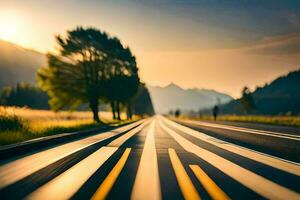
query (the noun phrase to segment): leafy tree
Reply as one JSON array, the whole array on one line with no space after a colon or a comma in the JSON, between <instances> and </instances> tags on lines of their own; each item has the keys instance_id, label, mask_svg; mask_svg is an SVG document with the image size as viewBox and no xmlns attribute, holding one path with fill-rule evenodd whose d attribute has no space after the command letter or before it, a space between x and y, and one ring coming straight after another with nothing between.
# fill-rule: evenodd
<instances>
[{"instance_id":1,"label":"leafy tree","mask_svg":"<svg viewBox=\"0 0 300 200\"><path fill-rule=\"evenodd\" d=\"M12 87L8 86L6 86L2 88L0 99L0 105L7 105L9 103L9 99L12 92Z\"/></svg>"},{"instance_id":2,"label":"leafy tree","mask_svg":"<svg viewBox=\"0 0 300 200\"><path fill-rule=\"evenodd\" d=\"M132 113L136 115L144 116L146 115L150 116L154 114L155 113L149 91L148 90L145 85L145 84L140 83L136 94L133 99L132 98L131 105ZM127 114L130 115L130 114L131 113Z\"/></svg>"},{"instance_id":3,"label":"leafy tree","mask_svg":"<svg viewBox=\"0 0 300 200\"><path fill-rule=\"evenodd\" d=\"M57 110L64 108L73 109L84 103L88 103L93 115L95 121L100 122L98 114L99 98L111 99L108 95L111 91L108 86L111 84L119 84L115 81L111 81L111 76L112 72L119 71L125 72L124 68L128 62L126 55L128 54L128 49L126 50L117 38L111 38L106 33L94 28L85 28L79 27L74 30L68 31L65 37L59 35L55 38L59 47L59 52L57 55L49 53L48 56L48 66L41 69L38 73L38 82L41 88L47 92L51 98L50 103L52 109ZM117 95L117 90L112 91Z\"/></svg>"},{"instance_id":4,"label":"leafy tree","mask_svg":"<svg viewBox=\"0 0 300 200\"><path fill-rule=\"evenodd\" d=\"M135 57L132 54L129 48L117 48L120 50L115 52L114 56L111 60L108 72L108 79L106 83L106 96L111 105L114 119L116 118L120 119L121 104L127 108L129 115L131 115L131 103L130 105L131 100L134 96L137 91L139 85L139 81L138 70Z\"/></svg>"},{"instance_id":5,"label":"leafy tree","mask_svg":"<svg viewBox=\"0 0 300 200\"><path fill-rule=\"evenodd\" d=\"M244 87L242 91L242 96L240 100L241 103L243 107L247 114L251 112L251 111L255 109L255 105L253 97L251 92L248 87Z\"/></svg>"}]
</instances>

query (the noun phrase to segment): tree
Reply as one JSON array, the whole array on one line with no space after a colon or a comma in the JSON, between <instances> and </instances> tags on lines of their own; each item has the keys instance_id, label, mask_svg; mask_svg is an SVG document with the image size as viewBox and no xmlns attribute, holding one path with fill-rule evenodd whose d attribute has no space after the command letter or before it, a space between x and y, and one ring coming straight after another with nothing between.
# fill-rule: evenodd
<instances>
[{"instance_id":1,"label":"tree","mask_svg":"<svg viewBox=\"0 0 300 200\"><path fill-rule=\"evenodd\" d=\"M242 105L242 106L247 114L248 114L253 110L255 109L255 103L251 92L248 87L244 87L242 91L242 96L240 100L240 101Z\"/></svg>"},{"instance_id":2,"label":"tree","mask_svg":"<svg viewBox=\"0 0 300 200\"><path fill-rule=\"evenodd\" d=\"M12 87L8 86L6 86L2 88L0 99L0 105L8 105L10 97L12 93Z\"/></svg>"},{"instance_id":3,"label":"tree","mask_svg":"<svg viewBox=\"0 0 300 200\"><path fill-rule=\"evenodd\" d=\"M110 79L110 74L115 68L115 62L122 66L128 61L122 59L125 49L117 38L111 38L106 33L94 28L86 28L78 27L74 30L68 31L65 37L60 35L56 36L56 40L59 47L59 53L56 55L49 53L48 56L48 66L42 68L38 73L38 82L40 87L47 92L51 98L50 103L52 109L59 110L63 108L74 109L84 103L88 103L93 113L93 117L95 121L100 122L98 114L99 98L107 98L108 91L106 87Z\"/></svg>"},{"instance_id":4,"label":"tree","mask_svg":"<svg viewBox=\"0 0 300 200\"><path fill-rule=\"evenodd\" d=\"M114 120L116 118L120 119L121 104L128 109L127 110L128 116L131 116L132 113L131 108L131 103L130 105L131 100L134 96L138 89L139 83L138 69L136 63L136 59L132 54L129 48L120 48L114 48L120 50L115 51L113 59L111 59L110 63L111 65L107 71L108 73L108 78L106 86L106 94L107 98L111 105ZM115 45L116 47L119 45Z\"/></svg>"},{"instance_id":5,"label":"tree","mask_svg":"<svg viewBox=\"0 0 300 200\"><path fill-rule=\"evenodd\" d=\"M150 94L145 84L141 83L140 82L138 90L136 94L133 99L132 98L131 105L132 113L136 115L144 116L146 115L150 116L155 114Z\"/></svg>"}]
</instances>

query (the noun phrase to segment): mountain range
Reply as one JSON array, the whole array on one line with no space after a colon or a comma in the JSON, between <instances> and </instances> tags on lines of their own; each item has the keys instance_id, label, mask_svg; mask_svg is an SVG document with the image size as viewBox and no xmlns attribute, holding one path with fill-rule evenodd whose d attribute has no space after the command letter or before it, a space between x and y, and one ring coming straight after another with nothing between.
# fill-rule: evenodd
<instances>
[{"instance_id":1,"label":"mountain range","mask_svg":"<svg viewBox=\"0 0 300 200\"><path fill-rule=\"evenodd\" d=\"M0 41L0 91L3 86L14 86L18 82L22 82L22 81L30 83L35 83L35 78L36 70L40 67L46 64L46 59L45 55L36 51L24 48L20 46L1 40Z\"/></svg>"},{"instance_id":2,"label":"mountain range","mask_svg":"<svg viewBox=\"0 0 300 200\"><path fill-rule=\"evenodd\" d=\"M171 110L179 109L184 112L188 112L192 110L197 112L199 109L203 109L211 107L217 104L223 104L228 102L234 99L229 95L212 90L193 88L195 89L184 89L173 83L172 83L164 87L156 86L147 86L150 92L155 111L157 113L167 113Z\"/></svg>"},{"instance_id":3,"label":"mountain range","mask_svg":"<svg viewBox=\"0 0 300 200\"><path fill-rule=\"evenodd\" d=\"M251 94L253 98L254 102L254 107L251 114L264 115L300 115L300 69L279 77L269 83L264 85L263 87L259 87ZM243 107L239 99L237 99L230 102L224 105L220 105L220 110L222 114L245 114ZM206 113L210 113L212 111L207 110Z\"/></svg>"}]
</instances>

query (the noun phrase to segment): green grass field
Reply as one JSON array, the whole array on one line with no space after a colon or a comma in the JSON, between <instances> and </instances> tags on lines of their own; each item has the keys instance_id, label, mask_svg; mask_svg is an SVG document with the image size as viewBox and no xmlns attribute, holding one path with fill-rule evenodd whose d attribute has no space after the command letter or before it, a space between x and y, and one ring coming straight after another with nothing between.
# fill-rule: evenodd
<instances>
[{"instance_id":1,"label":"green grass field","mask_svg":"<svg viewBox=\"0 0 300 200\"><path fill-rule=\"evenodd\" d=\"M113 120L110 112L101 112L100 115L101 119L105 124L99 124L95 123L92 119L92 114L89 112L67 112L65 111L56 113L51 111L45 110L33 110L24 108L6 107L0 107L0 145L3 145L15 143L46 136L54 135L55 134L72 132L91 128L95 128L103 126L116 126L129 121L125 120L121 121ZM125 118L124 114L122 117ZM134 118L134 120L138 118Z\"/></svg>"},{"instance_id":2,"label":"green grass field","mask_svg":"<svg viewBox=\"0 0 300 200\"><path fill-rule=\"evenodd\" d=\"M220 121L228 121L241 122L260 123L276 125L295 126L300 126L300 116L263 116L249 115L245 116L231 115L221 115L223 116L219 116L218 119ZM213 118L212 116L192 117L183 116L183 118L190 118L200 120L213 120Z\"/></svg>"}]
</instances>

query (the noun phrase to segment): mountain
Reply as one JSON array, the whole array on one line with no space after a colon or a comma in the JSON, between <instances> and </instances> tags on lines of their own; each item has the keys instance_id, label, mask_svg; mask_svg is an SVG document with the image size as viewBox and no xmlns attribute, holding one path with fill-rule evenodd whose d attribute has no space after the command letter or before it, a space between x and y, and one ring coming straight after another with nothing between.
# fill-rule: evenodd
<instances>
[{"instance_id":1,"label":"mountain","mask_svg":"<svg viewBox=\"0 0 300 200\"><path fill-rule=\"evenodd\" d=\"M200 89L194 88L196 89L184 89L180 87L173 83L172 83L165 87L153 86L148 86L154 106L156 113L166 113L170 111L178 108L185 112L192 110L197 111L200 109L208 108L214 106L218 101L221 103L226 103L232 100L232 97L226 94L220 93L213 90Z\"/></svg>"},{"instance_id":2,"label":"mountain","mask_svg":"<svg viewBox=\"0 0 300 200\"><path fill-rule=\"evenodd\" d=\"M1 40L0 41L0 91L3 86L8 86L6 85L12 86L16 85L17 82L24 81L31 83L35 83L35 78L36 70L40 67L46 64L46 59L45 55L36 51L30 50L14 44Z\"/></svg>"},{"instance_id":3,"label":"mountain","mask_svg":"<svg viewBox=\"0 0 300 200\"><path fill-rule=\"evenodd\" d=\"M252 94L254 100L255 106L255 110L250 114L273 115L278 115L287 114L300 115L300 68L299 70L291 72L289 74L279 77L270 83L262 87L258 87ZM221 112L225 114L244 114L243 108L239 100L235 100L220 107Z\"/></svg>"}]
</instances>

